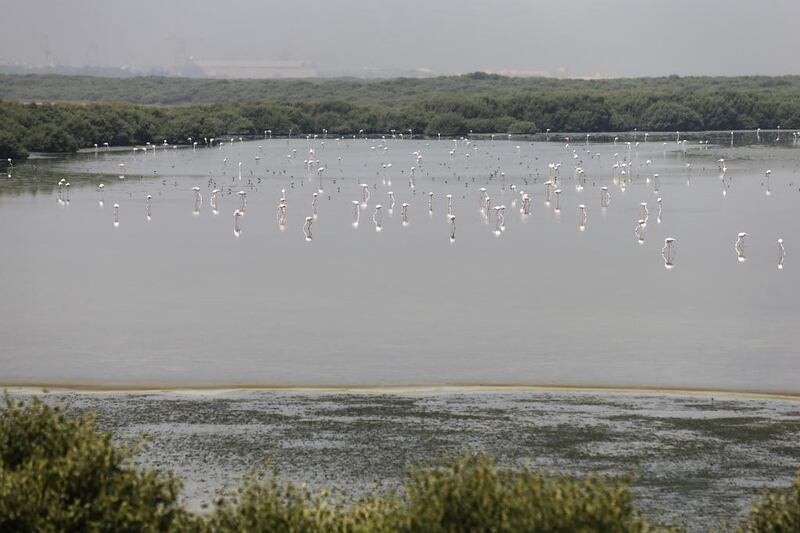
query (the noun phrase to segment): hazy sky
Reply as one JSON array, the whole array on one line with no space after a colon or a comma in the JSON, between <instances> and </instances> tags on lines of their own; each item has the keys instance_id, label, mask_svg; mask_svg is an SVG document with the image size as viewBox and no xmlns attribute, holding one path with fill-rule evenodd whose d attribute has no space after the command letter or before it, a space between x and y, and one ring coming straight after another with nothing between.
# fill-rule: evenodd
<instances>
[{"instance_id":1,"label":"hazy sky","mask_svg":"<svg viewBox=\"0 0 800 533\"><path fill-rule=\"evenodd\" d=\"M133 2L113 0L0 0L0 60L44 64L48 47L52 63L81 66L87 63L105 66L173 66L184 42L187 55L205 59L291 59L312 61L320 71L356 71L363 68L390 69L429 68L440 74L507 69L556 72L562 66L570 76L601 74L623 76L669 75L800 74L800 0L483 0L281 0L138 0Z\"/></svg>"}]
</instances>

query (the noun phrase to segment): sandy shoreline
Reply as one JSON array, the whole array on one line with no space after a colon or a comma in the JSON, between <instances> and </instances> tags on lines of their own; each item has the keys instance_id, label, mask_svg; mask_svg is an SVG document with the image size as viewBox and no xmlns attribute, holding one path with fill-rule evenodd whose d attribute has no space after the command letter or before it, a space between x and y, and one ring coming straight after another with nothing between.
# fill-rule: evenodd
<instances>
[{"instance_id":1,"label":"sandy shoreline","mask_svg":"<svg viewBox=\"0 0 800 533\"><path fill-rule=\"evenodd\" d=\"M656 387L555 385L486 385L464 384L434 385L388 385L382 386L354 385L262 385L254 384L232 385L146 385L141 386L77 383L0 383L0 389L23 394L59 393L108 394L152 394L167 393L185 395L210 395L243 392L306 393L324 393L426 395L469 393L585 393L619 395L673 396L800 401L800 393L759 391L747 391L724 389L704 389Z\"/></svg>"}]
</instances>

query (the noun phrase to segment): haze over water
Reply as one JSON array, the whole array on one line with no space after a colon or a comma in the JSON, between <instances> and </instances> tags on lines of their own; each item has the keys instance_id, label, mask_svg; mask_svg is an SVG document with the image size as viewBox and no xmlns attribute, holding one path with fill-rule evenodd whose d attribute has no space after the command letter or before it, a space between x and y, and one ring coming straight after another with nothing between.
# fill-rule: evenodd
<instances>
[{"instance_id":1,"label":"haze over water","mask_svg":"<svg viewBox=\"0 0 800 533\"><path fill-rule=\"evenodd\" d=\"M643 142L632 152L631 181L623 192L612 177L612 164L628 156L624 143L544 142L474 140L472 145L445 140L387 140L383 151L380 139L257 140L212 148L87 153L68 159L30 160L16 174L52 174L52 188L30 185L18 176L0 186L0 366L2 383L121 385L125 386L536 384L671 387L800 392L800 288L795 250L800 250L800 226L796 218L800 189L800 148L781 146L686 145L686 153L673 142ZM319 179L302 164L311 146L325 171L310 242L302 232ZM496 237L494 214L487 223L479 210L479 187L486 187L493 205L505 204L505 231ZM549 163L560 162L560 213L544 203ZM359 183L368 183L371 197L353 229L351 201L363 198ZM675 268L665 269L661 252L665 237L676 237ZM239 189L248 193L240 237L233 234ZM642 245L634 235L642 201L650 211ZM457 238L451 243L445 194L453 194ZM63 174L71 184L69 204L60 205L55 185ZM276 217L281 190L286 188L287 228L281 232ZM216 216L209 207L210 179L223 191ZM745 262L738 261L734 245L738 232L747 232ZM520 189L533 195L531 216L521 217ZM777 269L777 238L783 238L787 252L784 269ZM383 204L382 230L377 232L371 219L377 203ZM600 207L600 187L607 186L612 196L607 210ZM587 206L586 230L578 229L578 204ZM578 192L574 166L585 168L586 184ZM203 207L195 215L193 187L200 187ZM152 220L145 219L145 196L152 195ZM409 202L407 227L401 224L401 203ZM416 194L407 185L411 166L415 166ZM725 158L726 176L720 180L717 159ZM113 226L113 203L119 203L119 227ZM664 199L661 224L657 222L657 197ZM659 173L660 191L645 179ZM393 213L388 211L390 189L397 199ZM96 186L105 182L103 207ZM428 209L428 192L434 192L433 214ZM126 180L116 178L123 162Z\"/></svg>"}]
</instances>

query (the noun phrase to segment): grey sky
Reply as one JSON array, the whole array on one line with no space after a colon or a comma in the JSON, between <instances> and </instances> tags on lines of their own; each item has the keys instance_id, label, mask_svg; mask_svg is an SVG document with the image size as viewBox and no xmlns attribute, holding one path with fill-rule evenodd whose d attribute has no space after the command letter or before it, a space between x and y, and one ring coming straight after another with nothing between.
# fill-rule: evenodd
<instances>
[{"instance_id":1,"label":"grey sky","mask_svg":"<svg viewBox=\"0 0 800 533\"><path fill-rule=\"evenodd\" d=\"M795 30L800 19L800 0L571 0L483 0L326 0L259 1L229 0L139 0L133 3L113 0L0 0L3 23L0 33L0 60L44 64L46 42L53 62L72 65L132 66L173 66L184 42L187 55L205 59L291 59L312 61L322 71L356 71L364 67L394 69L427 68L443 74L506 69L555 72L563 66L570 76L601 74L623 76L669 75L800 74L800 40Z\"/></svg>"}]
</instances>

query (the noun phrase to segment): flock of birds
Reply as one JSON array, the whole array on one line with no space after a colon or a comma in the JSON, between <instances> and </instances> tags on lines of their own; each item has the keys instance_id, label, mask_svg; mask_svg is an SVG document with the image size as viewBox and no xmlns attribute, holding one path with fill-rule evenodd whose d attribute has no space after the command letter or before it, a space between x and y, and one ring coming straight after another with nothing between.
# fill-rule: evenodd
<instances>
[{"instance_id":1,"label":"flock of birds","mask_svg":"<svg viewBox=\"0 0 800 533\"><path fill-rule=\"evenodd\" d=\"M516 208L523 219L532 215L532 188L539 180L535 177L523 178L524 185L507 184L505 173L500 171L500 157L489 150L479 151L485 145L468 137L450 140L447 162L443 163L468 190L476 181L476 169L455 169L458 158L464 165L483 156L489 170L486 185L499 180L503 198L510 196L511 208ZM214 216L220 213L220 200L224 194L238 196L238 207L232 212L234 236L242 235L242 221L248 211L248 189L253 192L263 180L250 170L250 176L243 176L244 162L238 161L235 173L229 173L230 148L243 140L233 138L222 140L205 138L201 142L190 139L192 153L201 150L220 150L222 168L208 179L209 205ZM340 177L326 181L326 166L318 157L331 139L324 133L306 137L306 153L301 156L287 139L286 160L271 173L288 178L288 186L295 189L295 176L289 172L301 164L305 176L299 180L302 187L308 181L315 190L311 193L309 210L302 227L305 241L313 240L312 228L319 215L319 202L329 185L341 193ZM333 139L338 154L343 153L342 142L366 142L375 157L377 168L375 184L358 181L359 198L350 200L352 208L352 227L357 228L362 222L362 215L377 192L379 183L389 189L392 185L392 175L398 175L389 162L376 162L386 160L392 142L403 139L403 133L370 139L365 136ZM611 177L612 184L623 192L634 180L634 160L638 166L638 140L622 142L615 137ZM574 181L576 191L583 191L588 179L584 161L600 161L601 154L590 151L590 137L586 134L585 145L569 137L562 137L564 156L572 161L570 180ZM487 187L478 187L475 197L480 215L498 237L506 230L506 204L493 201ZM563 179L561 162L547 163L546 175L542 175L544 204L560 214ZM399 172L405 177L408 194L417 198L417 179L426 169L425 157L421 148L411 152L411 167ZM444 197L448 238L455 243L456 235L455 196L447 193ZM644 243L650 212L647 202L642 202L633 232L637 242ZM660 193L661 182L659 174L647 172L645 180L656 195L656 221L662 221L663 203ZM668 270L675 266L677 243L676 237L666 237L661 252L665 266ZM286 230L288 204L285 187L276 203L276 217L279 229ZM165 142L161 145L152 144L133 148L133 152L142 156L178 147ZM384 204L374 203L370 220L376 232L383 230ZM746 231L736 235L734 247L739 261L746 261ZM58 203L65 204L70 201L70 182L61 178L57 188ZM577 206L577 230L585 231L589 215L585 203ZM601 186L598 204L602 210L608 209L613 201L609 186ZM199 214L204 201L201 188L195 185L192 189L194 214ZM429 214L432 218L437 199L434 192L422 192ZM727 193L726 180L728 170L724 159L718 159L718 171L723 184L723 195ZM398 205L393 190L386 190L386 209L391 215ZM777 238L778 268L783 269L786 252L783 239ZM401 202L400 217L402 226L409 226L409 202ZM145 218L152 220L152 194L145 197ZM113 203L113 225L120 225L120 203ZM100 207L105 203L105 183L97 184ZM677 131L675 142L685 153L687 141ZM439 150L446 141L439 138L434 149L428 141L424 149ZM119 180L125 180L126 163L119 163ZM771 194L769 183L771 170L764 172L767 195ZM519 161L511 163L522 165L521 146L514 147ZM800 145L800 132L793 132L793 145ZM272 141L271 131L264 131L264 142ZM685 162L688 185L691 164ZM708 149L708 141L700 141L700 148ZM643 167L650 168L652 161L647 159ZM256 155L254 161L257 166L262 155ZM648 142L649 133L644 133L643 142ZM9 160L9 177L14 163ZM762 133L759 129L756 134L759 141ZM167 185L167 179L162 177L162 185ZM731 131L731 146L735 136ZM341 164L342 154L336 158ZM95 144L95 155L100 148ZM258 145L258 154L264 147Z\"/></svg>"}]
</instances>

